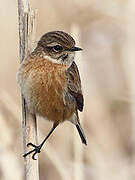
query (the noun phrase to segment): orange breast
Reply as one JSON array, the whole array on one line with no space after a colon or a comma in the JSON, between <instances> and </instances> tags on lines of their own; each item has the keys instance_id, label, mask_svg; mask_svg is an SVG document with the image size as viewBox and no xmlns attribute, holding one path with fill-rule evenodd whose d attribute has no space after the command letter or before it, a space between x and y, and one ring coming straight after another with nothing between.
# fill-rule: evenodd
<instances>
[{"instance_id":1,"label":"orange breast","mask_svg":"<svg viewBox=\"0 0 135 180\"><path fill-rule=\"evenodd\" d=\"M46 118L55 122L61 122L65 120L70 118L72 116L73 112L72 108L69 108L67 103L65 102L64 101L64 95L67 90L65 73L66 67L65 65L55 64L47 60L41 59L37 59L32 61L28 61L21 66L20 70L21 82L21 86L22 92L26 100L29 110L33 113L37 113L42 116Z\"/></svg>"}]
</instances>

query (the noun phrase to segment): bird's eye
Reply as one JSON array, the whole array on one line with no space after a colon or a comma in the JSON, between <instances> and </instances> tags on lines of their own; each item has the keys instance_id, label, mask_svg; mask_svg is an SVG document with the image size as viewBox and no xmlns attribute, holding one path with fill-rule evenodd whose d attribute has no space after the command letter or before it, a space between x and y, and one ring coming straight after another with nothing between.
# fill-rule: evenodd
<instances>
[{"instance_id":1,"label":"bird's eye","mask_svg":"<svg viewBox=\"0 0 135 180\"><path fill-rule=\"evenodd\" d=\"M53 48L56 52L64 50L63 49L63 47L59 45L55 45Z\"/></svg>"}]
</instances>

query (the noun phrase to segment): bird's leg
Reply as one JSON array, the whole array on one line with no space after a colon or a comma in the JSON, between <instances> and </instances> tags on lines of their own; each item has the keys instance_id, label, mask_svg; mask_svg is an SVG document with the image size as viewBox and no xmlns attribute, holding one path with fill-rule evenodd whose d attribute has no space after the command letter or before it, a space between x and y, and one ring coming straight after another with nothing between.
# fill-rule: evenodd
<instances>
[{"instance_id":1,"label":"bird's leg","mask_svg":"<svg viewBox=\"0 0 135 180\"><path fill-rule=\"evenodd\" d=\"M80 124L78 124L80 123L76 124L76 127L80 136L81 140L83 144L87 145L87 143L85 135L82 128Z\"/></svg>"},{"instance_id":2,"label":"bird's leg","mask_svg":"<svg viewBox=\"0 0 135 180\"><path fill-rule=\"evenodd\" d=\"M48 134L45 138L39 146L38 144L38 146L31 143L28 143L27 146L31 146L35 148L34 149L24 154L23 157L25 157L30 154L33 153L32 158L34 160L36 160L35 156L38 152L39 154L42 147L46 141L55 129L58 125L58 123L54 123L52 128Z\"/></svg>"}]
</instances>

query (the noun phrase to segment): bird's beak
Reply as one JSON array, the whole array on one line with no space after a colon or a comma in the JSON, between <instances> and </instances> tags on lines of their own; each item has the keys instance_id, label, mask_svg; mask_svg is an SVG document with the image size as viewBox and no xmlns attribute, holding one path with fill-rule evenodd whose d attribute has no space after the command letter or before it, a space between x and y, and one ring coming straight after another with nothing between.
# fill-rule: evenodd
<instances>
[{"instance_id":1,"label":"bird's beak","mask_svg":"<svg viewBox=\"0 0 135 180\"><path fill-rule=\"evenodd\" d=\"M71 47L73 48L69 51L81 51L84 50L78 47Z\"/></svg>"}]
</instances>

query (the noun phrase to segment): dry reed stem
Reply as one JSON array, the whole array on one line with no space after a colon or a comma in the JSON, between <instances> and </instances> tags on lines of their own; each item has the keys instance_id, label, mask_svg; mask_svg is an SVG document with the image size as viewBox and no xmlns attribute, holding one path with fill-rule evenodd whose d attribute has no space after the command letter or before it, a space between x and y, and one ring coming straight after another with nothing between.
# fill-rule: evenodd
<instances>
[{"instance_id":1,"label":"dry reed stem","mask_svg":"<svg viewBox=\"0 0 135 180\"><path fill-rule=\"evenodd\" d=\"M19 25L19 29L20 49L20 61L22 62L24 58L28 56L32 49L32 47L31 36L33 39L33 34L35 34L34 24L35 22L35 12L31 10L29 4L29 0L18 0L18 5ZM28 151L27 144L27 143L31 142L35 144L37 144L37 124L35 116L31 115L26 106L24 98L22 96L22 110L23 122L22 120L23 131L24 151L24 152ZM24 158L24 172L25 180L37 180L39 179L38 160L34 162L31 156L31 155Z\"/></svg>"}]
</instances>

